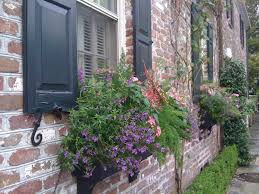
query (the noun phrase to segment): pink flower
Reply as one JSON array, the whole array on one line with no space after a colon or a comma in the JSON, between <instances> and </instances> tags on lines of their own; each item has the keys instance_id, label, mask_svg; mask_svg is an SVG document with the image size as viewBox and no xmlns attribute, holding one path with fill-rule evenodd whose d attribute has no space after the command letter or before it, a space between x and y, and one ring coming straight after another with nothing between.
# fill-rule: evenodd
<instances>
[{"instance_id":1,"label":"pink flower","mask_svg":"<svg viewBox=\"0 0 259 194\"><path fill-rule=\"evenodd\" d=\"M232 96L239 97L239 94L235 93L233 93Z\"/></svg>"},{"instance_id":2,"label":"pink flower","mask_svg":"<svg viewBox=\"0 0 259 194\"><path fill-rule=\"evenodd\" d=\"M132 82L138 82L140 80L136 77L133 77L131 78Z\"/></svg>"},{"instance_id":3,"label":"pink flower","mask_svg":"<svg viewBox=\"0 0 259 194\"><path fill-rule=\"evenodd\" d=\"M154 118L149 116L149 120L147 121L151 126L155 126L156 124L156 122Z\"/></svg>"},{"instance_id":4,"label":"pink flower","mask_svg":"<svg viewBox=\"0 0 259 194\"><path fill-rule=\"evenodd\" d=\"M157 126L156 135L156 137L160 137L161 133L161 129L160 126Z\"/></svg>"}]
</instances>

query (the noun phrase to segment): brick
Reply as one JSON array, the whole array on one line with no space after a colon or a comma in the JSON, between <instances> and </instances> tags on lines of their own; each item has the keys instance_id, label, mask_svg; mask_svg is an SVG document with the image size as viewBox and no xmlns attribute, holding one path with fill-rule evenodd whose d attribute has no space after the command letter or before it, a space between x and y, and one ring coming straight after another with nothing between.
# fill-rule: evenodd
<instances>
[{"instance_id":1,"label":"brick","mask_svg":"<svg viewBox=\"0 0 259 194\"><path fill-rule=\"evenodd\" d=\"M0 19L0 33L7 34L15 35L19 32L18 25L17 23L10 21L5 20L1 18Z\"/></svg>"},{"instance_id":2,"label":"brick","mask_svg":"<svg viewBox=\"0 0 259 194\"><path fill-rule=\"evenodd\" d=\"M20 95L4 95L0 96L0 111L9 111L18 110L23 108L23 97Z\"/></svg>"},{"instance_id":3,"label":"brick","mask_svg":"<svg viewBox=\"0 0 259 194\"><path fill-rule=\"evenodd\" d=\"M12 191L8 193L10 194L34 194L40 191L41 191L42 187L42 181L38 180L33 180L35 181L31 181L24 183L26 184L23 184Z\"/></svg>"},{"instance_id":4,"label":"brick","mask_svg":"<svg viewBox=\"0 0 259 194\"><path fill-rule=\"evenodd\" d=\"M60 148L60 144L48 144L46 148L44 150L47 155L54 155L58 154L58 152Z\"/></svg>"},{"instance_id":5,"label":"brick","mask_svg":"<svg viewBox=\"0 0 259 194\"><path fill-rule=\"evenodd\" d=\"M115 188L107 192L105 193L107 194L117 194L118 192L117 193L117 188Z\"/></svg>"},{"instance_id":6,"label":"brick","mask_svg":"<svg viewBox=\"0 0 259 194\"><path fill-rule=\"evenodd\" d=\"M59 135L62 137L67 135L68 133L68 128L67 127L63 127L59 129Z\"/></svg>"},{"instance_id":7,"label":"brick","mask_svg":"<svg viewBox=\"0 0 259 194\"><path fill-rule=\"evenodd\" d=\"M57 183L59 174L54 174L54 175L47 177L48 178L43 181L44 187L44 189L51 189L49 188L55 187L56 183Z\"/></svg>"},{"instance_id":8,"label":"brick","mask_svg":"<svg viewBox=\"0 0 259 194\"><path fill-rule=\"evenodd\" d=\"M19 144L21 140L22 136L22 134L12 134L14 135L9 135L9 136L4 138L0 138L0 142L2 142L4 143L0 146L4 147L15 146Z\"/></svg>"},{"instance_id":9,"label":"brick","mask_svg":"<svg viewBox=\"0 0 259 194\"><path fill-rule=\"evenodd\" d=\"M116 174L110 177L110 180L112 184L118 184L116 183L120 182L121 178L120 177L120 173L116 173Z\"/></svg>"},{"instance_id":10,"label":"brick","mask_svg":"<svg viewBox=\"0 0 259 194\"><path fill-rule=\"evenodd\" d=\"M2 164L4 160L4 156L2 155L0 155L0 164Z\"/></svg>"},{"instance_id":11,"label":"brick","mask_svg":"<svg viewBox=\"0 0 259 194\"><path fill-rule=\"evenodd\" d=\"M37 148L38 149L33 148L29 148L27 149L22 149L18 150L11 155L9 159L9 164L12 166L14 166L22 164L29 162L31 162L39 158L40 154L40 150Z\"/></svg>"},{"instance_id":12,"label":"brick","mask_svg":"<svg viewBox=\"0 0 259 194\"><path fill-rule=\"evenodd\" d=\"M149 165L149 160L147 159L143 161L140 163L140 169L143 169Z\"/></svg>"},{"instance_id":13,"label":"brick","mask_svg":"<svg viewBox=\"0 0 259 194\"><path fill-rule=\"evenodd\" d=\"M144 170L142 174L144 174L144 177L148 176L157 171L159 167L157 163L156 165L149 166L148 168Z\"/></svg>"},{"instance_id":14,"label":"brick","mask_svg":"<svg viewBox=\"0 0 259 194\"><path fill-rule=\"evenodd\" d=\"M21 5L13 3L12 1L12 3L7 1L6 0L3 4L3 9L5 13L12 16L16 16L21 17L22 15L22 9Z\"/></svg>"},{"instance_id":15,"label":"brick","mask_svg":"<svg viewBox=\"0 0 259 194\"><path fill-rule=\"evenodd\" d=\"M110 187L110 184L104 181L100 181L102 182L98 182L95 186L93 190L93 194L98 194L103 192L108 188Z\"/></svg>"},{"instance_id":16,"label":"brick","mask_svg":"<svg viewBox=\"0 0 259 194\"><path fill-rule=\"evenodd\" d=\"M11 53L17 54L20 55L22 54L22 46L21 42L13 41L12 41L8 43L8 52Z\"/></svg>"},{"instance_id":17,"label":"brick","mask_svg":"<svg viewBox=\"0 0 259 194\"><path fill-rule=\"evenodd\" d=\"M4 81L3 76L0 76L0 90L3 90Z\"/></svg>"},{"instance_id":18,"label":"brick","mask_svg":"<svg viewBox=\"0 0 259 194\"><path fill-rule=\"evenodd\" d=\"M130 184L127 182L125 183L121 183L123 184L119 185L119 192L123 192L124 191L128 188L129 188Z\"/></svg>"},{"instance_id":19,"label":"brick","mask_svg":"<svg viewBox=\"0 0 259 194\"><path fill-rule=\"evenodd\" d=\"M20 181L20 174L17 172L13 171L11 172L6 173L4 172L0 172L0 188L2 188L15 183L19 181Z\"/></svg>"},{"instance_id":20,"label":"brick","mask_svg":"<svg viewBox=\"0 0 259 194\"><path fill-rule=\"evenodd\" d=\"M0 56L0 72L7 73L18 73L19 71L19 62L15 59L14 59L7 57Z\"/></svg>"},{"instance_id":21,"label":"brick","mask_svg":"<svg viewBox=\"0 0 259 194\"><path fill-rule=\"evenodd\" d=\"M33 115L19 115L17 116L13 116L9 118L10 129L12 130L19 129L33 128L33 126L34 120L35 120Z\"/></svg>"},{"instance_id":22,"label":"brick","mask_svg":"<svg viewBox=\"0 0 259 194\"><path fill-rule=\"evenodd\" d=\"M45 124L49 125L50 124L57 124L64 123L66 121L67 117L67 115L63 114L62 113L62 118L61 120L53 114L49 113L45 113L47 114L44 114L43 119L45 123Z\"/></svg>"}]
</instances>

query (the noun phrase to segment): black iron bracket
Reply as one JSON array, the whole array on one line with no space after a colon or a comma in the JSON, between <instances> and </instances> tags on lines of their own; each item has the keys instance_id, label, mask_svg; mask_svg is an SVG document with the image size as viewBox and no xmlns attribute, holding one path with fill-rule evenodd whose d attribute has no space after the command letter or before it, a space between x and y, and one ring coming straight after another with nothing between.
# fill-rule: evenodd
<instances>
[{"instance_id":1,"label":"black iron bracket","mask_svg":"<svg viewBox=\"0 0 259 194\"><path fill-rule=\"evenodd\" d=\"M40 126L40 125L42 118L42 112L38 112L40 113L36 113L35 116L34 128L31 136L31 141L32 145L36 147L36 146L40 145L40 144L42 141L43 137L41 133L38 133L36 136L37 131Z\"/></svg>"}]
</instances>

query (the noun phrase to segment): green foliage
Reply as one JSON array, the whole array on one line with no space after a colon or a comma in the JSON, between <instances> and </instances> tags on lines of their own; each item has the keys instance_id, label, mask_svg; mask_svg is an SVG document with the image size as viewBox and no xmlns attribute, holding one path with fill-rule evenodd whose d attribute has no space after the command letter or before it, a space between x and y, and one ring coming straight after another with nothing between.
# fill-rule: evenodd
<instances>
[{"instance_id":1,"label":"green foliage","mask_svg":"<svg viewBox=\"0 0 259 194\"><path fill-rule=\"evenodd\" d=\"M213 163L202 171L198 176L193 183L187 190L184 194L225 194L226 190L232 179L234 175L236 169L238 156L236 147L235 146L231 146L224 149L224 151L217 157Z\"/></svg>"},{"instance_id":2,"label":"green foliage","mask_svg":"<svg viewBox=\"0 0 259 194\"><path fill-rule=\"evenodd\" d=\"M248 61L249 81L249 87L255 91L258 87L257 82L257 76L259 73L259 20L258 7L259 5L258 0L247 0L246 3L249 17L251 24L250 28L248 30L248 38L247 42L249 54L248 57L249 57Z\"/></svg>"},{"instance_id":3,"label":"green foliage","mask_svg":"<svg viewBox=\"0 0 259 194\"><path fill-rule=\"evenodd\" d=\"M167 147L169 148L171 153L174 153L177 162L180 162L181 150L180 144L182 139L188 139L190 138L190 134L185 130L190 127L187 122L187 112L183 110L171 99L170 102L162 107L160 113L159 111L158 118L159 124L162 129L162 133L157 142L159 142L162 147ZM157 156L160 161L164 161L165 159L165 154L160 153L159 152Z\"/></svg>"},{"instance_id":4,"label":"green foliage","mask_svg":"<svg viewBox=\"0 0 259 194\"><path fill-rule=\"evenodd\" d=\"M249 152L248 143L248 130L245 123L242 119L238 118L232 118L227 120L223 126L224 130L224 143L226 146L235 145L237 146L239 158L238 160L238 164L242 166L247 165L248 165L251 159Z\"/></svg>"},{"instance_id":5,"label":"green foliage","mask_svg":"<svg viewBox=\"0 0 259 194\"><path fill-rule=\"evenodd\" d=\"M120 170L128 171L130 175L134 175L134 172L138 170L141 159L141 154L148 152L158 157L161 162L169 150L178 156L180 140L187 137L185 130L189 127L186 120L187 115L185 111L180 108L172 98L166 97L166 102L161 100L161 106L157 107L153 106L151 98L160 100L158 94L151 92L148 99L144 88L136 77L132 77L132 72L122 64L117 67L117 71L111 75L107 76L106 80L96 77L86 81L81 80L81 89L80 96L77 100L77 108L70 111L69 120L70 127L69 134L63 139L59 157L59 162L62 170L73 170L75 167L88 177L90 177L97 164L108 165L114 165ZM153 92L157 90L149 90Z\"/></svg>"},{"instance_id":6,"label":"green foliage","mask_svg":"<svg viewBox=\"0 0 259 194\"><path fill-rule=\"evenodd\" d=\"M226 87L228 92L231 93L236 93L240 95L241 96L246 96L247 92L247 83L246 74L245 65L239 61L235 61L231 59L227 58L225 60L225 66L221 73L220 80L220 84L222 87Z\"/></svg>"},{"instance_id":7,"label":"green foliage","mask_svg":"<svg viewBox=\"0 0 259 194\"><path fill-rule=\"evenodd\" d=\"M219 93L214 94L216 95L209 95L207 94L203 95L200 101L200 106L201 110L208 113L211 118L214 122L223 125L226 120L226 119L235 117L237 118L241 118L241 114L233 100L234 97L228 97L223 95Z\"/></svg>"}]
</instances>

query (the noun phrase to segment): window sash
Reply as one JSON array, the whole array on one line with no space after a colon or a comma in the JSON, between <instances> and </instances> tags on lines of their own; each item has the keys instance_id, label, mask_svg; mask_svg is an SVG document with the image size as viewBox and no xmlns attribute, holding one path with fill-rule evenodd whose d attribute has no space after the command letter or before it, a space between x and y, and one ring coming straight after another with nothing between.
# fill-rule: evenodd
<instances>
[{"instance_id":1,"label":"window sash","mask_svg":"<svg viewBox=\"0 0 259 194\"><path fill-rule=\"evenodd\" d=\"M85 6L86 6L93 9L94 10L112 19L118 21L118 7L116 4L117 9L116 13L113 12L104 7L103 8L100 4L99 6L98 4L88 0L78 0L76 1L84 5ZM117 5L118 3L118 1L119 1L121 0L117 0Z\"/></svg>"}]
</instances>

